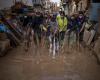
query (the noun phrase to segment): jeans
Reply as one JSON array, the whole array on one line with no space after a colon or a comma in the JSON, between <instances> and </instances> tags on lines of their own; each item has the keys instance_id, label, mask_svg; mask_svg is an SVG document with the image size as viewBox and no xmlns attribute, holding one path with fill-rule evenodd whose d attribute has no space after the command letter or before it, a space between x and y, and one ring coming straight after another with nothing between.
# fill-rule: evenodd
<instances>
[{"instance_id":1,"label":"jeans","mask_svg":"<svg viewBox=\"0 0 100 80\"><path fill-rule=\"evenodd\" d=\"M100 3L91 3L92 7L89 14L90 14L89 17L91 21L97 21L98 23L99 17L100 13L99 15L98 11L100 8Z\"/></svg>"}]
</instances>

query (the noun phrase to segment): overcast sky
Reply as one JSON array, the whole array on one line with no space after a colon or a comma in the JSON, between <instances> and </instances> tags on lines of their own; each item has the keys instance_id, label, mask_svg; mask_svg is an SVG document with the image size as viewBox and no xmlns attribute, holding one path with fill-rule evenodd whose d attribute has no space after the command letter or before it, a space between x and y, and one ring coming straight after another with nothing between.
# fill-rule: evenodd
<instances>
[{"instance_id":1,"label":"overcast sky","mask_svg":"<svg viewBox=\"0 0 100 80\"><path fill-rule=\"evenodd\" d=\"M59 6L60 0L51 0L51 1L59 3L58 4Z\"/></svg>"},{"instance_id":2,"label":"overcast sky","mask_svg":"<svg viewBox=\"0 0 100 80\"><path fill-rule=\"evenodd\" d=\"M59 3L61 1L59 0L51 0L51 1Z\"/></svg>"}]
</instances>

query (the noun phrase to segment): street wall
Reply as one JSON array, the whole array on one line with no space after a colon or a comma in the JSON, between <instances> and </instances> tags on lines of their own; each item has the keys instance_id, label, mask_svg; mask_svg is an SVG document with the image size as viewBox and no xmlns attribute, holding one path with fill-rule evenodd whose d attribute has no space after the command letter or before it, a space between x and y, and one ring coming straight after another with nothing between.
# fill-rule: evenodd
<instances>
[{"instance_id":1,"label":"street wall","mask_svg":"<svg viewBox=\"0 0 100 80\"><path fill-rule=\"evenodd\" d=\"M13 0L0 0L0 9L9 8L14 4Z\"/></svg>"},{"instance_id":2,"label":"street wall","mask_svg":"<svg viewBox=\"0 0 100 80\"><path fill-rule=\"evenodd\" d=\"M14 6L15 1L14 3L15 0L4 0L0 0L0 9L3 9L7 8L7 9L11 7L13 4ZM33 6L32 0L23 0L21 1L27 5L32 6ZM16 1L20 1L22 0L16 0Z\"/></svg>"}]
</instances>

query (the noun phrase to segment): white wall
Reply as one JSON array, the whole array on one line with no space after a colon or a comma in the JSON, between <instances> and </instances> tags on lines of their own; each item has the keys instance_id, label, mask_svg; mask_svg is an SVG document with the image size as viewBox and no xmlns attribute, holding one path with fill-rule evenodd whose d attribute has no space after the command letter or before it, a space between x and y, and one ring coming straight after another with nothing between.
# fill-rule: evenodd
<instances>
[{"instance_id":1,"label":"white wall","mask_svg":"<svg viewBox=\"0 0 100 80\"><path fill-rule=\"evenodd\" d=\"M14 4L13 0L0 0L0 9L9 8Z\"/></svg>"},{"instance_id":2,"label":"white wall","mask_svg":"<svg viewBox=\"0 0 100 80\"><path fill-rule=\"evenodd\" d=\"M0 9L9 8L14 4L14 0L0 0ZM32 0L22 0L23 2L30 6L33 6ZM15 1L19 1L21 0L17 0Z\"/></svg>"}]
</instances>

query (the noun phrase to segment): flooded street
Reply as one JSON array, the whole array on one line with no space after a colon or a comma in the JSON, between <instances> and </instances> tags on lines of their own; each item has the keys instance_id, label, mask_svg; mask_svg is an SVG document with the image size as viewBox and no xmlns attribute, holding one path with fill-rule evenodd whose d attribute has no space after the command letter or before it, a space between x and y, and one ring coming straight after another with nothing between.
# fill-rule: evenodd
<instances>
[{"instance_id":1,"label":"flooded street","mask_svg":"<svg viewBox=\"0 0 100 80\"><path fill-rule=\"evenodd\" d=\"M34 49L32 46L28 52L25 52L22 46L17 47L19 48L14 49L11 51L5 56L0 58L0 80L100 80L100 67L97 63L95 58L87 52L86 53L78 52L72 52L68 53L66 52L62 54L57 55L55 59L51 58L53 57L48 55L47 51L43 51L46 53L36 54L34 53Z\"/></svg>"},{"instance_id":2,"label":"flooded street","mask_svg":"<svg viewBox=\"0 0 100 80\"><path fill-rule=\"evenodd\" d=\"M0 0L0 80L100 80L100 0Z\"/></svg>"}]
</instances>

